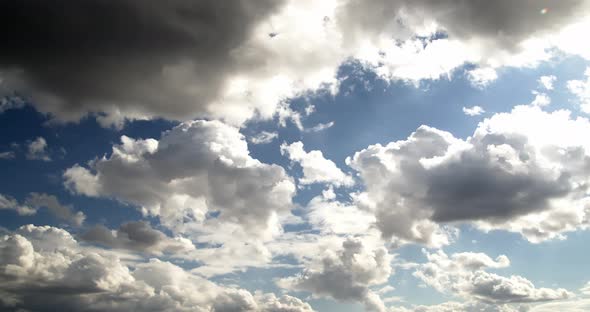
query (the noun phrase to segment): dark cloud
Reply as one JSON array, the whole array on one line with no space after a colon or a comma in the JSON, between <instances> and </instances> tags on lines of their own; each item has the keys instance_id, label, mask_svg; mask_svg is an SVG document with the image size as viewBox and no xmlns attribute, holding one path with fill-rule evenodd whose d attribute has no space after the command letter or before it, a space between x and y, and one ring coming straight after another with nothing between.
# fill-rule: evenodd
<instances>
[{"instance_id":1,"label":"dark cloud","mask_svg":"<svg viewBox=\"0 0 590 312\"><path fill-rule=\"evenodd\" d=\"M521 41L528 38L532 35L542 34L559 29L587 12L588 4L583 0L554 1L550 0L525 0L521 1L503 0L496 1L476 0L472 1L450 0L424 0L372 1L350 0L340 11L340 20L349 35L378 33L388 30L398 30L404 26L411 28L422 24L426 21L434 21L453 38L469 40L490 40L493 46L511 50L516 48ZM543 14L542 9L548 10Z\"/></svg>"},{"instance_id":2,"label":"dark cloud","mask_svg":"<svg viewBox=\"0 0 590 312\"><path fill-rule=\"evenodd\" d=\"M217 95L227 75L244 65L239 63L233 51L246 41L250 33L260 20L281 6L282 1L216 1L212 0L200 1L181 0L163 1L124 0L120 1L93 0L87 1L63 0L52 2L37 0L1 1L0 6L0 36L3 48L0 52L0 71L7 87L33 97L33 102L40 110L57 114L60 118L75 119L89 111L128 115L159 116L174 119L185 119L209 112L207 105ZM251 58L247 66L254 66L263 59Z\"/></svg>"},{"instance_id":3,"label":"dark cloud","mask_svg":"<svg viewBox=\"0 0 590 312\"><path fill-rule=\"evenodd\" d=\"M163 233L151 227L148 222L140 221L135 221L122 224L115 232L101 225L96 225L81 235L80 238L85 241L94 243L111 248L126 249L158 254L163 253L170 253L174 254L193 250L194 246L189 240L180 238L170 238Z\"/></svg>"}]
</instances>

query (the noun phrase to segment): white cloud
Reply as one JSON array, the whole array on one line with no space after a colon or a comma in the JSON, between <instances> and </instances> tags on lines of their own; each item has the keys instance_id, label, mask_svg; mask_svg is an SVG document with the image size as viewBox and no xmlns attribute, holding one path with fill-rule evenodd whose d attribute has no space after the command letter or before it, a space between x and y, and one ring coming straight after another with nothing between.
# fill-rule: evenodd
<instances>
[{"instance_id":1,"label":"white cloud","mask_svg":"<svg viewBox=\"0 0 590 312\"><path fill-rule=\"evenodd\" d=\"M548 75L546 76L541 76L538 81L539 83L544 89L549 90L553 90L554 88L554 83L556 82L557 78L556 76L552 75Z\"/></svg>"},{"instance_id":2,"label":"white cloud","mask_svg":"<svg viewBox=\"0 0 590 312\"><path fill-rule=\"evenodd\" d=\"M38 137L29 143L27 147L27 153L26 155L27 159L36 160L50 161L51 159L48 154L47 148L48 146L46 140L42 137Z\"/></svg>"},{"instance_id":3,"label":"white cloud","mask_svg":"<svg viewBox=\"0 0 590 312\"><path fill-rule=\"evenodd\" d=\"M5 209L17 211L16 212L20 215L24 216L28 215L32 215L36 213L36 209L33 208L28 206L19 204L17 200L12 197L6 195L0 194L0 209Z\"/></svg>"},{"instance_id":4,"label":"white cloud","mask_svg":"<svg viewBox=\"0 0 590 312\"><path fill-rule=\"evenodd\" d=\"M507 257L503 255L499 256L494 260L482 253L458 253L448 256L442 250L432 253L425 252L428 259L427 263L421 265L414 275L424 282L441 292L455 294L470 300L477 300L490 303L535 302L566 299L574 295L564 289L536 288L530 281L523 277L515 275L505 277L492 273L486 272L487 269L508 267L510 263Z\"/></svg>"},{"instance_id":5,"label":"white cloud","mask_svg":"<svg viewBox=\"0 0 590 312\"><path fill-rule=\"evenodd\" d=\"M468 107L463 107L463 109L462 109L464 113L465 114L469 116L477 116L482 114L486 112L485 111L482 107L478 106L472 106L474 107L466 108Z\"/></svg>"},{"instance_id":6,"label":"white cloud","mask_svg":"<svg viewBox=\"0 0 590 312\"><path fill-rule=\"evenodd\" d=\"M422 243L431 243L437 238L442 243L440 224L476 221L477 226L484 230L503 229L519 233L533 242L562 237L562 233L586 227L588 200L585 188L588 182L588 153L590 147L580 134L590 132L590 122L585 118L571 119L568 111L545 112L534 106L517 106L512 112L496 114L480 123L472 136L466 140L457 139L449 133L425 126L421 127L407 139L383 145L373 145L357 153L346 161L359 172L366 189L358 195L359 204L374 212L378 227L385 237L394 237Z\"/></svg>"},{"instance_id":7,"label":"white cloud","mask_svg":"<svg viewBox=\"0 0 590 312\"><path fill-rule=\"evenodd\" d=\"M487 86L497 79L498 77L496 70L492 68L488 67L478 68L470 70L466 73L469 79L473 86L480 88L483 88Z\"/></svg>"},{"instance_id":8,"label":"white cloud","mask_svg":"<svg viewBox=\"0 0 590 312\"><path fill-rule=\"evenodd\" d=\"M319 132L330 128L334 126L335 123L332 120L331 122L325 123L320 123L312 127L313 128L306 129L307 132Z\"/></svg>"},{"instance_id":9,"label":"white cloud","mask_svg":"<svg viewBox=\"0 0 590 312\"><path fill-rule=\"evenodd\" d=\"M535 96L535 98L531 103L531 105L542 107L549 105L551 103L551 99L547 94L540 92L534 91L532 92Z\"/></svg>"},{"instance_id":10,"label":"white cloud","mask_svg":"<svg viewBox=\"0 0 590 312\"><path fill-rule=\"evenodd\" d=\"M287 156L291 161L299 163L303 170L303 177L298 180L302 185L317 183L327 183L336 186L352 186L354 182L353 178L345 173L340 169L336 165L333 161L324 158L322 152L317 150L306 152L302 142L298 141L288 145L284 142L281 146L281 153Z\"/></svg>"},{"instance_id":11,"label":"white cloud","mask_svg":"<svg viewBox=\"0 0 590 312\"><path fill-rule=\"evenodd\" d=\"M278 138L278 132L271 132L263 131L258 134L250 138L250 142L254 144L267 144L273 141L277 138Z\"/></svg>"},{"instance_id":12,"label":"white cloud","mask_svg":"<svg viewBox=\"0 0 590 312\"><path fill-rule=\"evenodd\" d=\"M567 82L567 86L570 92L576 96L577 96L581 111L590 114L590 68L586 68L585 75L587 77L587 81L581 80L571 80Z\"/></svg>"}]
</instances>

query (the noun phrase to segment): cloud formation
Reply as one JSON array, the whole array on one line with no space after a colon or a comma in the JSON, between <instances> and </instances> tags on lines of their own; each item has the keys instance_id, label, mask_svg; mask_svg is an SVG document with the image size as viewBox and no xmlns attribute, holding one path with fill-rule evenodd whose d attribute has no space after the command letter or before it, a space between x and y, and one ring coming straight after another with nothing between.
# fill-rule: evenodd
<instances>
[{"instance_id":1,"label":"cloud formation","mask_svg":"<svg viewBox=\"0 0 590 312\"><path fill-rule=\"evenodd\" d=\"M258 293L254 294L242 289L221 286L190 273L171 263L155 259L134 264L123 261L116 255L99 249L89 249L81 245L67 232L55 227L26 225L16 231L0 237L0 306L4 309L25 309L37 311L71 310L80 311L219 311L309 312L313 311L308 304L298 299L285 295L278 297L272 294Z\"/></svg>"},{"instance_id":2,"label":"cloud formation","mask_svg":"<svg viewBox=\"0 0 590 312\"><path fill-rule=\"evenodd\" d=\"M317 150L306 152L302 142L298 141L290 144L283 143L280 148L282 154L287 156L290 160L299 164L303 171L303 177L299 178L299 183L304 185L318 183L324 183L331 184L335 186L352 186L354 182L353 178L342 171L333 161L326 159L321 151Z\"/></svg>"},{"instance_id":3,"label":"cloud formation","mask_svg":"<svg viewBox=\"0 0 590 312\"><path fill-rule=\"evenodd\" d=\"M64 205L53 195L42 193L37 193L33 192L25 199L23 203L20 203L14 198L0 194L0 209L6 209L15 210L20 216L35 215L40 208L47 208L51 214L55 216L58 220L66 222L74 226L81 226L86 217L82 211L75 212L72 205Z\"/></svg>"},{"instance_id":4,"label":"cloud formation","mask_svg":"<svg viewBox=\"0 0 590 312\"><path fill-rule=\"evenodd\" d=\"M475 221L483 229L504 229L520 233L532 242L559 237L565 232L586 226L588 172L590 168L590 147L580 134L590 132L590 122L585 118L572 119L568 111L545 112L534 106L517 106L509 113L499 113L480 123L472 136L466 140L455 138L452 134L423 125L407 139L384 145L373 145L349 158L348 163L359 172L367 190L359 195L361 206L375 213L378 227L386 238L395 237L415 242L432 243L438 233L440 224Z\"/></svg>"},{"instance_id":5,"label":"cloud formation","mask_svg":"<svg viewBox=\"0 0 590 312\"><path fill-rule=\"evenodd\" d=\"M262 163L249 155L247 143L237 129L217 121L193 121L183 123L164 133L160 139L133 139L123 135L120 145L114 145L111 156L95 160L89 169L76 165L64 172L65 185L73 192L84 195L110 197L139 206L143 214L158 217L163 225L178 233L204 230L199 227L205 223L228 226L237 225L238 229L250 235L261 236L272 234L278 225L275 218L278 213L289 213L295 186L282 167Z\"/></svg>"},{"instance_id":6,"label":"cloud formation","mask_svg":"<svg viewBox=\"0 0 590 312\"><path fill-rule=\"evenodd\" d=\"M494 260L482 253L456 253L449 256L440 250L434 253L425 252L428 259L427 264L422 264L414 274L425 283L444 293L450 292L468 299L475 299L491 304L535 302L566 299L574 295L564 289L536 288L530 281L523 277L515 275L505 277L485 271L488 269L508 267L510 263L507 257L503 255L499 256Z\"/></svg>"},{"instance_id":7,"label":"cloud formation","mask_svg":"<svg viewBox=\"0 0 590 312\"><path fill-rule=\"evenodd\" d=\"M342 243L342 247L338 250L327 250L323 256L314 267L307 268L301 275L280 280L279 285L287 289L311 292L316 297L328 297L342 301L356 301L364 303L367 311L386 311L384 304L378 294L369 289L370 286L386 283L392 271L390 263L392 259L385 248L378 248L374 250L367 249L362 240L349 238Z\"/></svg>"}]
</instances>

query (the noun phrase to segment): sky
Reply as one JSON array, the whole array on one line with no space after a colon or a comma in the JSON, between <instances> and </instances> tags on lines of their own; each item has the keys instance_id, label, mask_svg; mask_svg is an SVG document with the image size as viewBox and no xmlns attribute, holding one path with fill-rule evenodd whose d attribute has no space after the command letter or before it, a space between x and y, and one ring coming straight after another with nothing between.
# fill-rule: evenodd
<instances>
[{"instance_id":1,"label":"sky","mask_svg":"<svg viewBox=\"0 0 590 312\"><path fill-rule=\"evenodd\" d=\"M25 0L0 3L0 169L0 311L63 311L452 312L533 312L590 310L590 232L590 45L584 40L590 23L590 2L582 0L471 0L374 0L139 1L58 1Z\"/></svg>"}]
</instances>

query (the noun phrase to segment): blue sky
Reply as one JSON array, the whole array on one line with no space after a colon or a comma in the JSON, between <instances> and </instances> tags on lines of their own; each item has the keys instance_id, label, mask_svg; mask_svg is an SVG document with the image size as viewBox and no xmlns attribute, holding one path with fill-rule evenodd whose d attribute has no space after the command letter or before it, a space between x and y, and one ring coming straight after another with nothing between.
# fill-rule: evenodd
<instances>
[{"instance_id":1,"label":"blue sky","mask_svg":"<svg viewBox=\"0 0 590 312\"><path fill-rule=\"evenodd\" d=\"M583 3L543 4L500 2L492 9L477 3L376 2L374 7L353 0L320 3L284 1L272 6L218 8L214 2L183 9L202 13L210 27L200 28L202 16L161 15L156 12L178 12L177 4L162 4L158 10L129 1L131 18L117 26L121 35L111 37L89 14L91 6L70 4L88 23L66 18L62 24L46 16L61 17L59 10L40 16L36 8L12 8L25 21L37 17L55 30L46 31L28 23L9 37L15 49L0 55L0 266L0 309L8 311L49 311L58 307L74 311L376 311L381 312L504 311L585 311L590 308L590 255L587 251L590 198L590 146L586 138L590 129L590 56L578 36L589 23L590 7ZM43 37L58 41L55 48L32 53L30 43ZM73 24L85 28L96 50L70 30ZM220 22L216 13L233 17L241 26ZM113 15L118 6L106 6L100 14ZM150 27L143 27L139 15L150 19Z\"/></svg>"}]
</instances>

